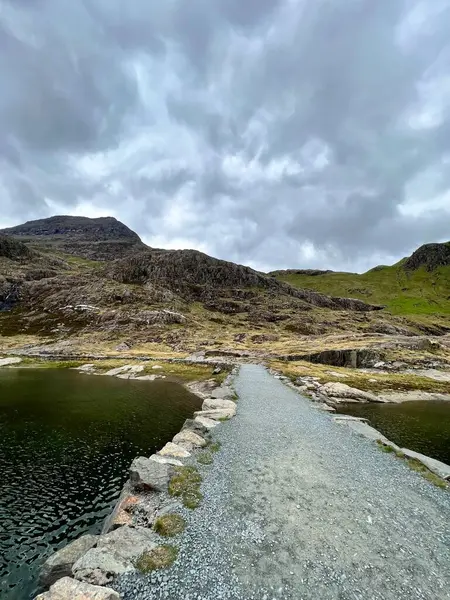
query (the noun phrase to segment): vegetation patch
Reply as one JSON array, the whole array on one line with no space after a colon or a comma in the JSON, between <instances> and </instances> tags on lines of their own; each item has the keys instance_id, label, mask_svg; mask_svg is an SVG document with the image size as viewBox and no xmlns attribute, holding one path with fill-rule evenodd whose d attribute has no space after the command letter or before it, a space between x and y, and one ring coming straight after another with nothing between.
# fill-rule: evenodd
<instances>
[{"instance_id":1,"label":"vegetation patch","mask_svg":"<svg viewBox=\"0 0 450 600\"><path fill-rule=\"evenodd\" d=\"M200 486L202 479L201 475L195 467L187 466L185 467L175 467L175 474L170 481L168 489L170 495L183 498L182 499L184 506L191 509L197 508L203 497L200 491Z\"/></svg>"},{"instance_id":2,"label":"vegetation patch","mask_svg":"<svg viewBox=\"0 0 450 600\"><path fill-rule=\"evenodd\" d=\"M155 548L148 552L143 553L137 560L135 564L137 570L144 574L147 574L155 570L171 567L178 555L178 550L176 547L169 545L163 545Z\"/></svg>"},{"instance_id":3,"label":"vegetation patch","mask_svg":"<svg viewBox=\"0 0 450 600\"><path fill-rule=\"evenodd\" d=\"M197 456L197 462L204 465L209 465L213 463L213 457L211 453L209 452L203 452Z\"/></svg>"},{"instance_id":4,"label":"vegetation patch","mask_svg":"<svg viewBox=\"0 0 450 600\"><path fill-rule=\"evenodd\" d=\"M182 516L178 514L174 513L172 514L163 515L155 520L154 526L154 530L159 534L165 537L172 537L181 533L184 531L186 523Z\"/></svg>"},{"instance_id":5,"label":"vegetation patch","mask_svg":"<svg viewBox=\"0 0 450 600\"><path fill-rule=\"evenodd\" d=\"M218 441L217 441L209 444L208 449L212 452L217 452L219 451L221 447L221 443Z\"/></svg>"}]
</instances>

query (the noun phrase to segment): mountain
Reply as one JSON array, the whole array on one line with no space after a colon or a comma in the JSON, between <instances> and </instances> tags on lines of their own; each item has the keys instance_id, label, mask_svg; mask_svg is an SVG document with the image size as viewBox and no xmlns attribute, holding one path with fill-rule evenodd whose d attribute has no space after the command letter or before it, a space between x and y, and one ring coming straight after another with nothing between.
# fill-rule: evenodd
<instances>
[{"instance_id":1,"label":"mountain","mask_svg":"<svg viewBox=\"0 0 450 600\"><path fill-rule=\"evenodd\" d=\"M108 260L125 255L138 249L146 247L142 242L137 234L113 217L90 218L73 216L56 216L48 218L27 222L21 225L0 230L0 234L8 236L28 244L42 251L49 250L75 255L94 260Z\"/></svg>"},{"instance_id":2,"label":"mountain","mask_svg":"<svg viewBox=\"0 0 450 600\"><path fill-rule=\"evenodd\" d=\"M439 325L445 328L450 327L450 242L440 244L428 244L420 247L410 256L391 266L380 265L363 274L341 272L296 270L276 271L269 274L278 280L302 289L307 288L328 295L350 296L372 304L385 305L391 314L407 318L410 322Z\"/></svg>"},{"instance_id":3,"label":"mountain","mask_svg":"<svg viewBox=\"0 0 450 600\"><path fill-rule=\"evenodd\" d=\"M97 339L113 339L126 335L135 340L155 340L172 347L200 338L206 343L250 335L261 340L265 337L309 335L365 323L370 314L379 312L382 307L362 300L329 295L291 285L245 266L217 259L194 250L166 250L149 248L127 226L112 218L90 219L83 217L58 216L27 223L0 231L0 312L0 335L34 334L63 338L88 335Z\"/></svg>"}]
</instances>

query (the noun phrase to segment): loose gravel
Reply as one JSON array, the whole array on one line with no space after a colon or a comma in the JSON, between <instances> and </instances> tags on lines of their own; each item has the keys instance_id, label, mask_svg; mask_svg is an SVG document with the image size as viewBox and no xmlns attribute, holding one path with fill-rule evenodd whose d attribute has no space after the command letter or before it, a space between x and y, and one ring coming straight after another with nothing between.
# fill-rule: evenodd
<instances>
[{"instance_id":1,"label":"loose gravel","mask_svg":"<svg viewBox=\"0 0 450 600\"><path fill-rule=\"evenodd\" d=\"M242 367L234 385L239 396L237 418L214 429L214 437L223 443L211 466L197 465L205 478L201 488L205 498L198 509L182 511L188 523L185 532L172 540L181 550L174 566L147 576L125 575L114 585L126 600L178 599L198 600L448 600L450 596L450 493L434 487L408 468L404 461L383 453L372 443L333 421L330 415L318 411L311 403L269 375L262 367L247 365Z\"/></svg>"}]
</instances>

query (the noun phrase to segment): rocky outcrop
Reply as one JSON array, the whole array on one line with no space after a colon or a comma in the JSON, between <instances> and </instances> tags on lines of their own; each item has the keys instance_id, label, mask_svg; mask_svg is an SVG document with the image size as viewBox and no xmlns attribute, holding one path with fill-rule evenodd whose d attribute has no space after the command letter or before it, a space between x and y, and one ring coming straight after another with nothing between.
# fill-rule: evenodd
<instances>
[{"instance_id":1,"label":"rocky outcrop","mask_svg":"<svg viewBox=\"0 0 450 600\"><path fill-rule=\"evenodd\" d=\"M91 585L68 577L61 578L52 586L48 592L38 595L36 600L120 600L119 594L110 588Z\"/></svg>"},{"instance_id":2,"label":"rocky outcrop","mask_svg":"<svg viewBox=\"0 0 450 600\"><path fill-rule=\"evenodd\" d=\"M369 392L366 392L339 382L329 382L319 387L319 392L328 398L331 402L336 403L361 402L384 402L384 400Z\"/></svg>"},{"instance_id":3,"label":"rocky outcrop","mask_svg":"<svg viewBox=\"0 0 450 600\"><path fill-rule=\"evenodd\" d=\"M403 262L403 268L408 271L416 270L423 267L428 271L432 271L443 266L450 266L450 242L445 243L435 243L423 245L419 248L408 258Z\"/></svg>"}]
</instances>

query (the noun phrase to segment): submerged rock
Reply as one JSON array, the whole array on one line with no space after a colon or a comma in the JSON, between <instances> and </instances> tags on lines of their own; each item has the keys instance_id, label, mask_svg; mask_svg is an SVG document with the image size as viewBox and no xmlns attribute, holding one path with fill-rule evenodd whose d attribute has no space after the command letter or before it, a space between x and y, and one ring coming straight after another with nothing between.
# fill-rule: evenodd
<instances>
[{"instance_id":1,"label":"submerged rock","mask_svg":"<svg viewBox=\"0 0 450 600\"><path fill-rule=\"evenodd\" d=\"M45 587L51 586L54 582L63 577L71 575L72 571L72 567L76 561L80 558L97 543L98 536L92 535L84 535L65 546L49 557L43 565L40 577L41 584Z\"/></svg>"},{"instance_id":2,"label":"submerged rock","mask_svg":"<svg viewBox=\"0 0 450 600\"><path fill-rule=\"evenodd\" d=\"M56 582L49 591L36 597L36 600L120 600L120 594L109 588L96 586L67 577L64 577Z\"/></svg>"}]
</instances>

